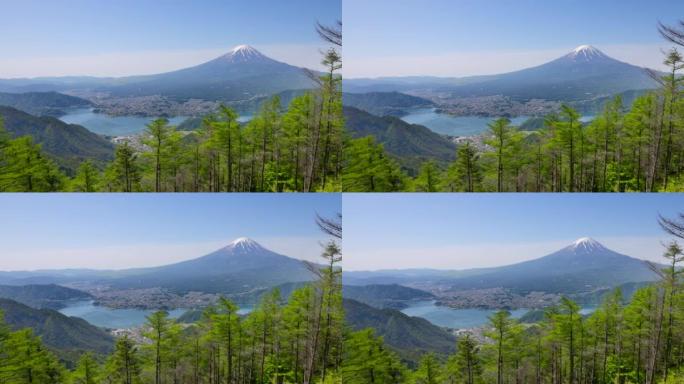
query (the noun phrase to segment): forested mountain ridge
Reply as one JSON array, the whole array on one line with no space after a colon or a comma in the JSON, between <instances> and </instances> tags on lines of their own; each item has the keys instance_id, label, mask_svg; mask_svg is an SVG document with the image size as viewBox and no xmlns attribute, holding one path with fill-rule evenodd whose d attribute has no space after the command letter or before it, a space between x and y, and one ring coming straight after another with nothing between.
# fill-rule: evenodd
<instances>
[{"instance_id":1,"label":"forested mountain ridge","mask_svg":"<svg viewBox=\"0 0 684 384\"><path fill-rule=\"evenodd\" d=\"M377 336L383 337L385 343L398 353L401 358L410 363L416 363L419 356L428 352L434 352L444 355L455 352L456 338L445 330L432 324L427 320L416 317L411 317L393 309L378 309L354 300L344 298L345 319L351 328L358 331L369 328L374 329Z\"/></svg>"},{"instance_id":2,"label":"forested mountain ridge","mask_svg":"<svg viewBox=\"0 0 684 384\"><path fill-rule=\"evenodd\" d=\"M33 142L40 145L41 149L71 174L75 173L78 167L83 161L88 160L101 167L107 162L114 158L114 145L102 136L91 132L82 126L64 123L56 118L47 116L37 117L11 107L0 106L0 118L4 124L5 130L14 138L28 137L32 138Z\"/></svg>"},{"instance_id":3,"label":"forested mountain ridge","mask_svg":"<svg viewBox=\"0 0 684 384\"><path fill-rule=\"evenodd\" d=\"M418 167L423 161L434 160L444 165L455 159L456 151L456 145L446 138L421 125L411 125L396 117L389 116L379 117L352 107L344 107L345 127L348 134L353 138L365 138L372 135L376 142L383 145L384 150L395 158L404 167L413 173L417 172Z\"/></svg>"},{"instance_id":4,"label":"forested mountain ridge","mask_svg":"<svg viewBox=\"0 0 684 384\"><path fill-rule=\"evenodd\" d=\"M64 114L65 110L72 108L82 108L92 106L90 101L80 98L55 92L38 92L16 93L0 93L0 106L8 106L25 112L35 116L51 116L58 117Z\"/></svg>"},{"instance_id":5,"label":"forested mountain ridge","mask_svg":"<svg viewBox=\"0 0 684 384\"><path fill-rule=\"evenodd\" d=\"M74 289L61 286L55 284L39 285L25 285L21 286L11 285L0 285L0 298L6 298L26 305L35 308L40 309L44 308L57 310L62 308L65 302L72 300L86 300L93 297L88 293Z\"/></svg>"},{"instance_id":6,"label":"forested mountain ridge","mask_svg":"<svg viewBox=\"0 0 684 384\"><path fill-rule=\"evenodd\" d=\"M43 343L66 359L71 359L75 355L88 351L103 354L109 353L113 350L114 338L104 330L94 326L82 319L74 317L68 317L52 309L35 309L12 300L0 298L0 311L4 316L4 320L13 329L17 330L28 328L32 329L35 335L40 336Z\"/></svg>"}]
</instances>

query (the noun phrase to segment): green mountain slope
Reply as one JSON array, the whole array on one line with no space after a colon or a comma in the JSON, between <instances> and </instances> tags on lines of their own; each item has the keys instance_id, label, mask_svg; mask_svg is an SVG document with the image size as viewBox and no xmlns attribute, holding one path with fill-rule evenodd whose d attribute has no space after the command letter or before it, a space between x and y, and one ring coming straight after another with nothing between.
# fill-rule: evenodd
<instances>
[{"instance_id":1,"label":"green mountain slope","mask_svg":"<svg viewBox=\"0 0 684 384\"><path fill-rule=\"evenodd\" d=\"M36 116L53 116L57 117L63 115L65 109L72 108L83 108L93 105L90 101L76 97L54 92L28 92L26 93L0 93L0 106L8 106Z\"/></svg>"},{"instance_id":2,"label":"green mountain slope","mask_svg":"<svg viewBox=\"0 0 684 384\"><path fill-rule=\"evenodd\" d=\"M93 296L85 292L53 284L46 285L28 285L20 286L0 285L0 298L10 299L35 308L61 309L66 302L72 300L87 300Z\"/></svg>"},{"instance_id":3,"label":"green mountain slope","mask_svg":"<svg viewBox=\"0 0 684 384\"><path fill-rule=\"evenodd\" d=\"M4 315L5 321L13 329L31 328L49 348L55 351L61 357L68 360L84 351L92 351L99 354L110 353L113 348L114 338L107 332L90 324L82 319L74 317L68 317L54 310L46 309L35 309L9 299L0 299L0 310Z\"/></svg>"},{"instance_id":4,"label":"green mountain slope","mask_svg":"<svg viewBox=\"0 0 684 384\"><path fill-rule=\"evenodd\" d=\"M453 142L421 125L411 125L396 117L387 116L379 117L353 107L344 107L346 130L352 137L357 138L369 136L374 136L378 142L383 144L386 151L393 156L397 158L401 165L411 171L415 172L421 163L427 160L435 160L440 163L445 163L455 160L456 146Z\"/></svg>"},{"instance_id":5,"label":"green mountain slope","mask_svg":"<svg viewBox=\"0 0 684 384\"><path fill-rule=\"evenodd\" d=\"M415 363L421 354L428 352L433 352L443 355L455 352L456 340L454 335L422 318L411 317L393 309L377 309L352 299L344 299L345 318L348 324L355 330L361 330L369 327L375 329L377 335L383 336L385 343L392 348L405 360L410 363Z\"/></svg>"},{"instance_id":6,"label":"green mountain slope","mask_svg":"<svg viewBox=\"0 0 684 384\"><path fill-rule=\"evenodd\" d=\"M73 171L81 161L89 159L97 164L102 164L113 159L114 145L103 137L94 133L79 125L69 125L53 117L37 117L11 107L0 106L0 116L3 120L5 129L14 137L29 135L34 138L34 142L42 145L42 150L52 157L64 169Z\"/></svg>"}]
</instances>

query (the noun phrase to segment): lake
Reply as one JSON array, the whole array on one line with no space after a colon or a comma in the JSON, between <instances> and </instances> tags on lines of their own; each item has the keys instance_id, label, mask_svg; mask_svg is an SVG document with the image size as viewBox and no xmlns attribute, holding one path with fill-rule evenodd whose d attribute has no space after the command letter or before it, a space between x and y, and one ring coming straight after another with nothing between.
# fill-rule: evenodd
<instances>
[{"instance_id":1,"label":"lake","mask_svg":"<svg viewBox=\"0 0 684 384\"><path fill-rule=\"evenodd\" d=\"M496 312L496 310L474 309L457 309L436 305L434 301L417 301L401 311L405 314L411 316L424 318L434 324L440 326L458 329L478 327L487 323L489 316ZM518 309L510 311L513 318L519 318L529 311L528 309Z\"/></svg>"},{"instance_id":2,"label":"lake","mask_svg":"<svg viewBox=\"0 0 684 384\"><path fill-rule=\"evenodd\" d=\"M434 108L423 108L411 110L409 114L400 118L411 124L417 124L425 126L436 133L445 134L453 136L471 136L480 134L488 129L488 124L496 119L491 117L469 116L454 116L442 113L437 113ZM527 120L530 116L522 116L511 118L512 125L519 125Z\"/></svg>"},{"instance_id":3,"label":"lake","mask_svg":"<svg viewBox=\"0 0 684 384\"><path fill-rule=\"evenodd\" d=\"M434 301L417 301L401 311L406 315L423 318L438 326L453 328L457 329L472 328L482 326L488 322L488 317L498 310L474 309L457 309L436 305ZM510 311L513 318L520 318L530 310L528 309L517 309ZM583 314L590 314L594 309L590 307L585 307L579 312Z\"/></svg>"},{"instance_id":4,"label":"lake","mask_svg":"<svg viewBox=\"0 0 684 384\"><path fill-rule=\"evenodd\" d=\"M68 111L68 113L58 118L68 124L77 124L82 126L95 133L111 136L124 136L142 132L147 124L155 119L150 117L130 116L112 116L100 113L96 113L89 107L84 109L75 109ZM178 125L188 118L181 116L168 118L170 125Z\"/></svg>"},{"instance_id":5,"label":"lake","mask_svg":"<svg viewBox=\"0 0 684 384\"><path fill-rule=\"evenodd\" d=\"M488 130L488 124L497 118L474 116L454 116L443 113L437 113L434 108L412 109L409 114L400 118L411 124L417 124L425 126L436 133L445 134L453 136L472 136L477 135ZM510 119L512 125L518 126L530 118L530 116L518 116ZM580 118L581 121L585 123L593 120L594 116L587 115Z\"/></svg>"},{"instance_id":6,"label":"lake","mask_svg":"<svg viewBox=\"0 0 684 384\"><path fill-rule=\"evenodd\" d=\"M71 303L66 307L58 311L67 316L81 318L96 326L115 329L136 327L145 323L146 317L156 311L152 310L133 309L129 308L123 309L119 308L115 309L102 306L94 305L93 301L80 301ZM170 318L179 318L187 309L175 309L168 311ZM254 306L246 305L240 307L237 313L243 315L250 313Z\"/></svg>"},{"instance_id":7,"label":"lake","mask_svg":"<svg viewBox=\"0 0 684 384\"><path fill-rule=\"evenodd\" d=\"M96 326L108 328L128 328L138 326L144 324L147 316L154 312L153 310L131 309L114 309L102 306L93 305L93 301L78 301L70 304L66 307L58 311L67 316L79 317ZM170 318L179 318L187 310L183 309L176 309L168 311Z\"/></svg>"}]
</instances>

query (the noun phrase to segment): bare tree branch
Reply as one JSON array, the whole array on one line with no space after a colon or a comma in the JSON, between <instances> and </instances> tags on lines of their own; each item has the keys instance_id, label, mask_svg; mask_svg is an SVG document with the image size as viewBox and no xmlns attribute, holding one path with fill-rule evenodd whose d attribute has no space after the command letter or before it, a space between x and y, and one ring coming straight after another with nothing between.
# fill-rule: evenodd
<instances>
[{"instance_id":1,"label":"bare tree branch","mask_svg":"<svg viewBox=\"0 0 684 384\"><path fill-rule=\"evenodd\" d=\"M679 27L673 27L664 25L662 22L658 22L658 30L662 37L671 42L675 44L680 46L684 46L684 19L679 22Z\"/></svg>"},{"instance_id":2,"label":"bare tree branch","mask_svg":"<svg viewBox=\"0 0 684 384\"><path fill-rule=\"evenodd\" d=\"M659 214L658 222L662 229L668 233L679 238L684 239L684 213L680 213L678 216L678 219L669 219Z\"/></svg>"},{"instance_id":3,"label":"bare tree branch","mask_svg":"<svg viewBox=\"0 0 684 384\"><path fill-rule=\"evenodd\" d=\"M660 73L657 71L649 68L645 68L644 70L648 76L658 83L661 87L665 86L665 82L662 77Z\"/></svg>"},{"instance_id":4,"label":"bare tree branch","mask_svg":"<svg viewBox=\"0 0 684 384\"><path fill-rule=\"evenodd\" d=\"M338 239L342 239L342 215L338 213L336 218L332 219L323 217L316 213L316 222L320 229L325 233Z\"/></svg>"},{"instance_id":5,"label":"bare tree branch","mask_svg":"<svg viewBox=\"0 0 684 384\"><path fill-rule=\"evenodd\" d=\"M655 263L650 261L644 261L649 269L659 276L662 279L666 278L665 277L665 276L658 265L658 264Z\"/></svg>"},{"instance_id":6,"label":"bare tree branch","mask_svg":"<svg viewBox=\"0 0 684 384\"><path fill-rule=\"evenodd\" d=\"M327 26L323 25L319 22L316 23L316 30L319 35L321 39L327 42L340 47L342 46L342 22L338 20L335 26Z\"/></svg>"}]
</instances>

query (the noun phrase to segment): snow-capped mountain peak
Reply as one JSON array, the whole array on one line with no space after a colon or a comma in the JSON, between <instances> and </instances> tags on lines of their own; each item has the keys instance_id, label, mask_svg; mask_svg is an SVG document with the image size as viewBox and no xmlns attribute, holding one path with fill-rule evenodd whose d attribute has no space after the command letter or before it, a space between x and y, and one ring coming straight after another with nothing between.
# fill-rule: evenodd
<instances>
[{"instance_id":1,"label":"snow-capped mountain peak","mask_svg":"<svg viewBox=\"0 0 684 384\"><path fill-rule=\"evenodd\" d=\"M248 45L238 45L231 50L228 54L224 55L224 58L232 62L247 62L257 60L262 60L268 58L254 48Z\"/></svg>"},{"instance_id":2,"label":"snow-capped mountain peak","mask_svg":"<svg viewBox=\"0 0 684 384\"><path fill-rule=\"evenodd\" d=\"M606 249L602 244L595 240L589 237L583 237L576 240L570 247L572 250L579 251L577 250L586 251L591 251L604 250Z\"/></svg>"},{"instance_id":3,"label":"snow-capped mountain peak","mask_svg":"<svg viewBox=\"0 0 684 384\"><path fill-rule=\"evenodd\" d=\"M264 249L260 244L253 240L247 237L241 237L234 240L226 247L234 250L247 251L258 251Z\"/></svg>"},{"instance_id":4,"label":"snow-capped mountain peak","mask_svg":"<svg viewBox=\"0 0 684 384\"><path fill-rule=\"evenodd\" d=\"M587 61L598 58L606 58L607 56L602 52L596 48L590 45L580 45L567 55L567 57L577 60L583 60Z\"/></svg>"}]
</instances>

